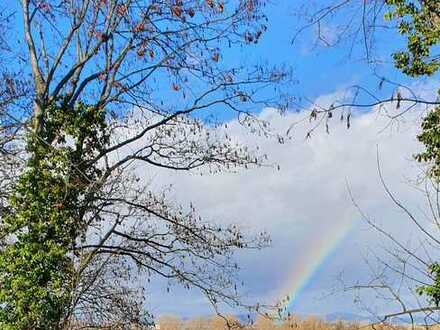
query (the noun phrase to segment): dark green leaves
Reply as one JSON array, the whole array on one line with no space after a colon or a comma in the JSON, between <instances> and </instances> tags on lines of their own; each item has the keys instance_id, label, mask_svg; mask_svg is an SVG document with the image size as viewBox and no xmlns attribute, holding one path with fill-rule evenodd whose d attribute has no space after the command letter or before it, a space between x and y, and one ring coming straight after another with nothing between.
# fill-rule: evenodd
<instances>
[{"instance_id":1,"label":"dark green leaves","mask_svg":"<svg viewBox=\"0 0 440 330\"><path fill-rule=\"evenodd\" d=\"M0 231L1 237L8 237L10 241L0 252L0 328L11 330L33 329L37 330L60 329L63 318L67 315L70 304L74 277L74 264L69 252L75 246L77 238L83 233L85 226L82 214L87 207L90 196L89 187L98 178L100 171L94 164L87 161L95 157L108 141L104 113L81 104L72 110L55 105L46 108L43 128L37 137L32 132L27 136L27 148L29 157L26 168L18 180L10 200L11 213L4 218Z\"/></svg>"}]
</instances>

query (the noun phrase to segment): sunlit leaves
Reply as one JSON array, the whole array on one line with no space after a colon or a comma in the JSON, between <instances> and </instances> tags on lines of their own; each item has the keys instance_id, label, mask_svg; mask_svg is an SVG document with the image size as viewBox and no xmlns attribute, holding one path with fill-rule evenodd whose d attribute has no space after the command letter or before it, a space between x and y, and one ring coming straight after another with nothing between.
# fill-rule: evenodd
<instances>
[{"instance_id":1,"label":"sunlit leaves","mask_svg":"<svg viewBox=\"0 0 440 330\"><path fill-rule=\"evenodd\" d=\"M385 15L387 20L397 20L400 33L407 37L407 50L395 53L394 58L396 66L406 74L411 76L430 75L434 74L440 67L440 62L438 54L431 54L437 51L435 47L440 41L440 3L436 0L423 1L423 3L406 0L387 0L386 3L393 9Z\"/></svg>"}]
</instances>

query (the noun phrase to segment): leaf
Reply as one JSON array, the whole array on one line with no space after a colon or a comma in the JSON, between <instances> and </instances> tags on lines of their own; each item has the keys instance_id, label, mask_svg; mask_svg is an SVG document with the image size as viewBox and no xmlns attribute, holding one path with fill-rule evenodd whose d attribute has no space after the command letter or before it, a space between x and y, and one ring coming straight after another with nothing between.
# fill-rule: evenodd
<instances>
[{"instance_id":1,"label":"leaf","mask_svg":"<svg viewBox=\"0 0 440 330\"><path fill-rule=\"evenodd\" d=\"M37 8L45 12L49 12L51 9L49 4L45 1L41 1L40 3L39 1Z\"/></svg>"},{"instance_id":2,"label":"leaf","mask_svg":"<svg viewBox=\"0 0 440 330\"><path fill-rule=\"evenodd\" d=\"M220 54L217 52L216 51L213 55L212 53L212 57L211 57L214 62L218 62L219 60Z\"/></svg>"},{"instance_id":3,"label":"leaf","mask_svg":"<svg viewBox=\"0 0 440 330\"><path fill-rule=\"evenodd\" d=\"M246 8L248 11L249 12L253 12L255 8L255 5L254 0L247 0L246 4Z\"/></svg>"},{"instance_id":4,"label":"leaf","mask_svg":"<svg viewBox=\"0 0 440 330\"><path fill-rule=\"evenodd\" d=\"M213 0L205 0L206 5L211 8L214 8L215 5Z\"/></svg>"},{"instance_id":5,"label":"leaf","mask_svg":"<svg viewBox=\"0 0 440 330\"><path fill-rule=\"evenodd\" d=\"M145 53L145 49L141 47L141 49L140 47L137 51L137 56L141 58L142 57L144 57Z\"/></svg>"},{"instance_id":6,"label":"leaf","mask_svg":"<svg viewBox=\"0 0 440 330\"><path fill-rule=\"evenodd\" d=\"M195 10L193 8L189 8L187 11L187 13L191 18L195 16Z\"/></svg>"},{"instance_id":7,"label":"leaf","mask_svg":"<svg viewBox=\"0 0 440 330\"><path fill-rule=\"evenodd\" d=\"M380 83L379 81L379 86L378 87L380 91L383 87L384 81L385 83L385 78L381 78Z\"/></svg>"},{"instance_id":8,"label":"leaf","mask_svg":"<svg viewBox=\"0 0 440 330\"><path fill-rule=\"evenodd\" d=\"M145 24L143 22L139 22L141 23L136 24L134 28L133 27L133 32L137 33L145 31Z\"/></svg>"},{"instance_id":9,"label":"leaf","mask_svg":"<svg viewBox=\"0 0 440 330\"><path fill-rule=\"evenodd\" d=\"M310 120L309 118L310 122L312 119L315 120L317 119L317 113L316 109L313 109L311 113L310 114Z\"/></svg>"},{"instance_id":10,"label":"leaf","mask_svg":"<svg viewBox=\"0 0 440 330\"><path fill-rule=\"evenodd\" d=\"M224 3L222 2L221 1L218 5L218 11L221 13L225 12L224 11Z\"/></svg>"},{"instance_id":11,"label":"leaf","mask_svg":"<svg viewBox=\"0 0 440 330\"><path fill-rule=\"evenodd\" d=\"M127 14L128 10L128 8L126 4L121 4L116 6L116 14L120 16L123 16Z\"/></svg>"},{"instance_id":12,"label":"leaf","mask_svg":"<svg viewBox=\"0 0 440 330\"><path fill-rule=\"evenodd\" d=\"M182 15L182 10L180 6L172 6L171 9L172 14L177 17L181 17Z\"/></svg>"}]
</instances>

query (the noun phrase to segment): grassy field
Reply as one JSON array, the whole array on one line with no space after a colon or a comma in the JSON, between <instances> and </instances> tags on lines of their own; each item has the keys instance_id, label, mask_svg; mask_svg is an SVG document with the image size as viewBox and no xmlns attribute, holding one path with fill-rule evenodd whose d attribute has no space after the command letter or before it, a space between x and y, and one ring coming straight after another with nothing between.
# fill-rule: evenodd
<instances>
[{"instance_id":1,"label":"grassy field","mask_svg":"<svg viewBox=\"0 0 440 330\"><path fill-rule=\"evenodd\" d=\"M327 322L317 317L308 317L306 318L292 317L282 323L273 321L266 318L260 317L252 324L246 325L240 325L238 321L231 316L228 319L230 325L237 325L233 328L249 329L268 330L276 329L279 330L286 330L290 329L299 330L383 330L407 330L409 327L393 325L370 325L362 323L341 321ZM188 320L182 320L173 316L163 316L158 321L157 328L161 330L221 330L228 329L224 319L219 317L207 318L196 318Z\"/></svg>"}]
</instances>

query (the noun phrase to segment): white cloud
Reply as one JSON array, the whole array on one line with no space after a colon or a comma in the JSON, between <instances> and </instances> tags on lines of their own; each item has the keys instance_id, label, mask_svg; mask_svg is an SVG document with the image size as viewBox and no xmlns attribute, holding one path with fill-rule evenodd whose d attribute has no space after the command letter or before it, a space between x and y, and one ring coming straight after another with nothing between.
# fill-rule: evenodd
<instances>
[{"instance_id":1,"label":"white cloud","mask_svg":"<svg viewBox=\"0 0 440 330\"><path fill-rule=\"evenodd\" d=\"M346 125L335 119L330 123L330 134L326 134L324 126L320 127L309 140L304 138L311 124L307 120L295 128L293 140L284 144L250 134L235 121L229 123L229 134L239 140L259 145L261 151L268 154L270 161L280 164L281 170L273 168L261 168L226 174L202 176L179 172L149 173L157 184L173 183L175 198L184 203L192 201L203 216L216 221L241 224L244 228L253 231L268 230L274 239L273 247L261 252L253 252L239 256L243 267L242 276L248 284L249 294L256 297L273 298L287 287L293 272L299 271L297 263L305 256L315 257L312 250L329 235L351 223L355 224L348 237L340 243L336 250L319 268L305 293L300 296L301 305L299 310L303 312L330 313L350 308L352 301L338 297L331 298L334 303L322 304L314 299L330 289L338 272L344 269L349 279L363 276L355 272L362 270L363 261L358 254L366 248L377 245L378 236L365 225L359 225L359 215L349 197L347 186L348 182L358 202L363 209L389 228L408 229L407 222L387 198L379 179L377 168L377 151L380 157L384 176L389 186L414 208L420 203L419 195L409 188L407 178L415 178L420 171L419 166L412 160L412 156L420 147L416 139L420 124L417 112L407 114L400 120L390 125L389 118L380 114L377 110L353 116L351 129L347 130ZM152 290L152 301L159 304L158 311L188 314L198 314L203 303L194 297L193 304L188 300L188 296L175 290L173 295L163 296L157 288ZM292 123L304 119L307 113L290 113L280 117L274 109L266 109L259 115L261 119L270 120L273 130L285 132ZM328 103L340 97L341 92L319 98Z\"/></svg>"}]
</instances>

